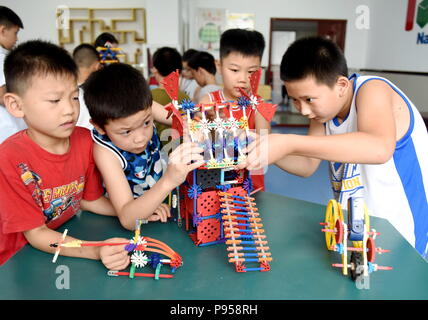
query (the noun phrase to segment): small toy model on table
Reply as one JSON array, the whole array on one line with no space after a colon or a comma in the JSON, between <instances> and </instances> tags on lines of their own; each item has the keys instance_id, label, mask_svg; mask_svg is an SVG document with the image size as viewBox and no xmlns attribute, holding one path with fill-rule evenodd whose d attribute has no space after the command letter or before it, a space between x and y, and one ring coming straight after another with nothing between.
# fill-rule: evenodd
<instances>
[{"instance_id":1,"label":"small toy model on table","mask_svg":"<svg viewBox=\"0 0 428 320\"><path fill-rule=\"evenodd\" d=\"M246 158L243 150L248 143L249 122L254 120L256 109L269 123L275 112L276 106L265 102L257 95L261 69L251 75L250 81L252 93L250 95L241 88L241 96L238 101L233 101L205 104L196 104L188 100L178 101L178 90L179 76L178 72L174 72L165 78L162 83L172 102L165 107L169 112L168 117L172 115L173 140L181 137L186 128L191 141L200 143L204 150L205 164L189 174L184 184L175 190L172 196L173 207L177 212L176 218L180 227L184 219L186 231L197 246L204 246L227 242L231 249L229 262L235 263L236 270L240 272L251 271L268 271L270 268L268 263L271 259L265 240L259 240L266 235L261 235L261 230L253 233L253 219L258 220L255 229L261 227L261 219L256 212L254 198L249 198L250 194L259 190L252 191L253 185L248 170L236 170L232 168ZM252 249L257 253L244 253L239 250L249 250L248 246L235 246L239 242L256 244ZM256 262L263 264L256 268L246 268L242 262ZM259 245L259 241L263 241L263 246ZM240 133L245 133L244 139Z\"/></svg>"},{"instance_id":2,"label":"small toy model on table","mask_svg":"<svg viewBox=\"0 0 428 320\"><path fill-rule=\"evenodd\" d=\"M338 252L341 256L342 263L338 264L332 264L333 267L341 268L343 275L348 275L348 269L352 280L358 281L363 277L368 277L370 273L380 270L390 270L393 268L375 264L376 254L380 254L388 252L390 250L385 250L375 246L375 242L376 236L381 235L374 229L370 230L370 222L367 208L362 197L350 197L348 201L348 224L345 223L341 207L334 199L329 201L326 211L325 223L319 223L326 227L321 230L325 233L326 245L328 250ZM352 252L350 256L350 263L348 263L348 251ZM352 242L352 246L348 246L348 240Z\"/></svg>"},{"instance_id":3,"label":"small toy model on table","mask_svg":"<svg viewBox=\"0 0 428 320\"><path fill-rule=\"evenodd\" d=\"M171 273L175 273L176 269L183 265L183 261L181 256L164 243L158 240L140 235L141 223L147 223L147 220L137 219L134 237L129 242L115 243L86 243L79 240L63 243L68 231L66 228L60 241L49 246L57 248L52 262L55 263L62 247L74 248L88 246L105 246L126 245L125 249L131 257L131 266L129 272L117 271L109 271L106 273L110 276L129 276L129 278L140 277L151 277L157 280L160 278L173 278L173 274L160 274L162 266L166 264L171 267ZM136 268L142 268L148 264L156 271L153 273L142 273L136 272ZM149 255L146 255L145 252L153 252Z\"/></svg>"},{"instance_id":4,"label":"small toy model on table","mask_svg":"<svg viewBox=\"0 0 428 320\"><path fill-rule=\"evenodd\" d=\"M269 263L272 259L265 238L263 226L261 222L254 198L247 196L238 196L225 192L219 192L221 205L221 210L224 229L229 260L229 262L234 263L237 272L252 271L269 271L270 267ZM259 267L250 268L243 264L251 262L259 263Z\"/></svg>"},{"instance_id":5,"label":"small toy model on table","mask_svg":"<svg viewBox=\"0 0 428 320\"><path fill-rule=\"evenodd\" d=\"M99 52L100 58L100 62L103 64L107 64L120 62L118 57L122 57L126 56L122 53L121 54L122 48L116 48L111 46L113 45L109 42L106 42L105 46L103 47L100 46L95 49Z\"/></svg>"}]
</instances>

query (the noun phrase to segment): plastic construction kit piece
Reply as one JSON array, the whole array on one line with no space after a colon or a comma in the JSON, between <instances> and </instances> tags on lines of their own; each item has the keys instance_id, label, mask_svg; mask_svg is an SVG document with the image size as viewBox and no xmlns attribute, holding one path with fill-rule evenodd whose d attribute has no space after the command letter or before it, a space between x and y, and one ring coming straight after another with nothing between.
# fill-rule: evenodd
<instances>
[{"instance_id":1,"label":"plastic construction kit piece","mask_svg":"<svg viewBox=\"0 0 428 320\"><path fill-rule=\"evenodd\" d=\"M271 254L267 245L266 237L258 210L255 206L254 198L246 196L243 197L224 192L219 192L221 204L223 221L227 247L229 262L234 263L237 272L258 271L269 271L270 267L269 262L272 261ZM253 262L259 263L259 267L249 268L243 264Z\"/></svg>"},{"instance_id":2,"label":"plastic construction kit piece","mask_svg":"<svg viewBox=\"0 0 428 320\"><path fill-rule=\"evenodd\" d=\"M112 46L110 42L106 42L105 46L103 47L100 46L95 49L99 52L100 60L101 64L107 64L120 62L118 58L126 56L122 53L122 49L113 47Z\"/></svg>"},{"instance_id":3,"label":"plastic construction kit piece","mask_svg":"<svg viewBox=\"0 0 428 320\"><path fill-rule=\"evenodd\" d=\"M341 263L332 264L333 267L341 268L344 276L350 274L352 280L358 281L363 277L368 277L370 273L379 270L392 270L392 267L382 266L374 263L378 253L379 255L390 251L375 246L375 239L380 234L374 229L370 230L370 221L368 211L363 199L359 197L351 197L348 201L348 224L346 224L343 215L341 206L337 201L333 199L329 201L326 211L325 222L319 224L325 227L321 231L325 233L326 245L328 250L338 252L341 256ZM348 252L351 252L349 262L348 261ZM351 241L352 245L347 243Z\"/></svg>"},{"instance_id":4,"label":"plastic construction kit piece","mask_svg":"<svg viewBox=\"0 0 428 320\"><path fill-rule=\"evenodd\" d=\"M185 135L189 136L190 141L197 143L204 149L204 165L189 173L184 184L175 192L178 203L172 211L180 211L173 215L179 225L183 224L190 237L197 246L204 246L222 243L229 241L251 241L244 240L244 236L253 237L252 242L262 241L262 231L256 223L254 234L243 234L255 227L238 219L248 219L232 207L226 209L221 206L226 204L223 199L226 193L234 197L248 197L260 189L253 190L253 183L247 170L235 170L235 166L246 159L246 155L243 150L252 141L249 135L250 125L254 124L256 111L260 113L267 121L271 121L276 109L276 105L264 102L257 94L261 73L261 68L251 75L249 80L250 86L250 93L241 89L241 95L237 101L221 101L205 104L197 104L189 100L178 101L179 76L178 71L172 73L163 79L162 83L172 102L165 107L168 112L168 118L172 115L173 140L177 139ZM264 246L255 246L257 256L252 253L240 253L239 257L233 257L237 271L265 271L269 270L270 253L264 253ZM230 239L231 231L235 229L223 216L231 216L232 212L238 224L237 228L245 231L233 231L233 235L239 237ZM253 262L255 258L260 265L256 268L246 268L241 262ZM252 209L256 210L256 202L251 202ZM261 219L255 217L250 219Z\"/></svg>"},{"instance_id":5,"label":"plastic construction kit piece","mask_svg":"<svg viewBox=\"0 0 428 320\"><path fill-rule=\"evenodd\" d=\"M276 110L276 105L269 103L265 103L257 93L259 83L260 79L261 69L253 73L250 78L251 90L251 94L241 89L242 96L236 101L228 101L205 104L196 104L189 100L178 101L179 76L178 71L172 73L163 79L162 83L172 102L165 107L168 112L168 117L173 116L172 127L178 134L172 137L175 139L183 135L185 128L192 142L200 142L203 147L208 158L205 165L199 169L217 169L230 168L243 161L246 157L242 150L248 143L248 138L240 139L240 132L246 132L246 136L248 136L250 120L254 120L256 110L268 121L270 122Z\"/></svg>"},{"instance_id":6,"label":"plastic construction kit piece","mask_svg":"<svg viewBox=\"0 0 428 320\"><path fill-rule=\"evenodd\" d=\"M171 269L171 273L175 273L176 270L184 264L181 256L164 243L158 240L140 235L141 224L148 222L144 219L137 219L134 236L129 242L107 243L99 243L83 242L80 240L76 240L65 243L63 243L68 231L66 228L58 243L50 244L51 247L55 247L56 249L53 261L55 263L60 251L62 247L73 248L92 246L108 246L125 245L125 249L131 257L131 264L129 272L117 271L109 271L106 273L110 276L129 276L129 278L140 277L151 277L157 280L161 278L173 278L173 274L162 274L160 273L162 266L169 265ZM146 265L150 265L155 271L155 273L140 273L136 272L137 269L145 267ZM147 254L149 252L152 254Z\"/></svg>"}]
</instances>

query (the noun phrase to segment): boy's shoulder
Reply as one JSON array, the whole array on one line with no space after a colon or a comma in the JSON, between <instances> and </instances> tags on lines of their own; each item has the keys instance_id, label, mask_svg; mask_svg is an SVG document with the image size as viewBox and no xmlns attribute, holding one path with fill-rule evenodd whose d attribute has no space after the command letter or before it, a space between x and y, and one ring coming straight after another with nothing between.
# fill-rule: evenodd
<instances>
[{"instance_id":1,"label":"boy's shoulder","mask_svg":"<svg viewBox=\"0 0 428 320\"><path fill-rule=\"evenodd\" d=\"M380 76L374 75L356 75L355 78L353 86L354 86L354 95L358 93L360 88L364 87L365 88L370 87L379 88L379 83L380 83L386 86L381 86L390 89L392 89L392 87L397 87L391 81L386 78ZM353 76L351 76L352 80Z\"/></svg>"},{"instance_id":2,"label":"boy's shoulder","mask_svg":"<svg viewBox=\"0 0 428 320\"><path fill-rule=\"evenodd\" d=\"M26 134L25 131L27 130L21 130L12 135L1 143L0 146L0 159L11 153L13 153L21 151L21 152L26 149L26 145L28 147L30 140Z\"/></svg>"},{"instance_id":3,"label":"boy's shoulder","mask_svg":"<svg viewBox=\"0 0 428 320\"><path fill-rule=\"evenodd\" d=\"M213 96L218 95L221 97L221 95L223 87L219 85L215 84L209 84L201 88L200 92L201 96L202 94L204 95L210 93L212 93Z\"/></svg>"},{"instance_id":4,"label":"boy's shoulder","mask_svg":"<svg viewBox=\"0 0 428 320\"><path fill-rule=\"evenodd\" d=\"M72 136L71 134L70 139L87 139L91 140L91 134L89 129L84 127L76 126L73 131Z\"/></svg>"},{"instance_id":5,"label":"boy's shoulder","mask_svg":"<svg viewBox=\"0 0 428 320\"><path fill-rule=\"evenodd\" d=\"M10 51L4 48L0 45L0 59L4 60L7 55L9 52ZM2 68L4 67L2 66L1 66Z\"/></svg>"},{"instance_id":6,"label":"boy's shoulder","mask_svg":"<svg viewBox=\"0 0 428 320\"><path fill-rule=\"evenodd\" d=\"M32 156L39 153L41 147L37 145L34 141L29 138L25 130L21 130L11 136L2 143L0 145L0 161L4 161L13 159L27 155ZM87 128L79 127L75 127L70 137L71 144L73 148L78 148L82 150L92 147L92 140L90 132Z\"/></svg>"},{"instance_id":7,"label":"boy's shoulder","mask_svg":"<svg viewBox=\"0 0 428 320\"><path fill-rule=\"evenodd\" d=\"M153 88L152 90L151 88L151 92L153 100L154 101L162 105L168 104L170 101L170 99L166 91L162 88Z\"/></svg>"},{"instance_id":8,"label":"boy's shoulder","mask_svg":"<svg viewBox=\"0 0 428 320\"><path fill-rule=\"evenodd\" d=\"M71 148L76 148L80 150L78 151L84 152L84 150L92 150L93 140L91 135L91 131L87 128L78 126L76 126L71 136L70 135L70 140Z\"/></svg>"},{"instance_id":9,"label":"boy's shoulder","mask_svg":"<svg viewBox=\"0 0 428 320\"><path fill-rule=\"evenodd\" d=\"M164 88L153 88L155 89L151 89L152 96L154 101L162 105L165 105L171 102L171 98L169 96L167 92ZM183 100L184 99L190 99L186 92L179 90L178 93L178 97L179 101Z\"/></svg>"}]
</instances>

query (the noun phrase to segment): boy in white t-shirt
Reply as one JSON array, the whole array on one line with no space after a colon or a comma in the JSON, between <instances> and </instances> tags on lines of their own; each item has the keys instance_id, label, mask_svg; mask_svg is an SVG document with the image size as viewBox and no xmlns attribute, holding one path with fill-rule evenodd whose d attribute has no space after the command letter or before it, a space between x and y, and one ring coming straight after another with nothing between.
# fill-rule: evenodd
<instances>
[{"instance_id":1,"label":"boy in white t-shirt","mask_svg":"<svg viewBox=\"0 0 428 320\"><path fill-rule=\"evenodd\" d=\"M216 79L215 77L217 69L214 57L208 52L200 51L193 55L188 61L188 65L192 71L193 76L196 81L201 88L197 95L194 96L194 101L200 102L203 97L209 93L222 89L222 87L216 83Z\"/></svg>"},{"instance_id":2,"label":"boy in white t-shirt","mask_svg":"<svg viewBox=\"0 0 428 320\"><path fill-rule=\"evenodd\" d=\"M185 51L182 57L182 70L180 80L180 90L186 93L193 101L198 102L194 99L198 93L200 89L199 85L194 78L191 70L188 65L188 61L190 60L192 56L199 52L194 49L189 49Z\"/></svg>"},{"instance_id":3,"label":"boy in white t-shirt","mask_svg":"<svg viewBox=\"0 0 428 320\"><path fill-rule=\"evenodd\" d=\"M91 130L93 127L89 120L90 120L90 116L83 97L83 91L82 86L88 77L95 71L99 69L101 65L100 63L99 54L95 47L89 44L84 43L76 47L73 52L73 58L78 68L78 78L79 94L80 112L77 124L77 126L85 127Z\"/></svg>"},{"instance_id":4,"label":"boy in white t-shirt","mask_svg":"<svg viewBox=\"0 0 428 320\"><path fill-rule=\"evenodd\" d=\"M17 40L17 35L20 29L23 28L23 23L17 14L7 7L0 6L0 144L7 138L16 132L26 128L25 122L21 119L16 118L9 114L9 112L4 108L3 96L6 92L6 86L3 68L5 57L15 44Z\"/></svg>"}]
</instances>

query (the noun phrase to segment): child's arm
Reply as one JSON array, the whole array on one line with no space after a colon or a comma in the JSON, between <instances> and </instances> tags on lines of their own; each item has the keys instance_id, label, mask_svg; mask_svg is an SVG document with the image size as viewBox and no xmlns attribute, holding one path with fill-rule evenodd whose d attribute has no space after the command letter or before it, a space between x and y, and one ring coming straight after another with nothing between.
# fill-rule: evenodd
<instances>
[{"instance_id":1,"label":"child's arm","mask_svg":"<svg viewBox=\"0 0 428 320\"><path fill-rule=\"evenodd\" d=\"M285 134L281 135L277 134L257 139L248 147L249 154L246 165L248 169L258 168L263 164L279 163L280 166L285 167L289 155L300 156L330 161L348 163L381 164L389 160L393 154L397 137L392 104L392 93L386 83L374 80L361 87L359 94L356 101L358 110L358 132L326 136L319 133L323 125L312 120L310 126L311 135L305 136L301 135ZM309 164L303 161L300 166L296 160L296 168L290 169L289 173L295 173ZM259 152L263 148L269 152Z\"/></svg>"},{"instance_id":2,"label":"child's arm","mask_svg":"<svg viewBox=\"0 0 428 320\"><path fill-rule=\"evenodd\" d=\"M171 117L167 119L168 112L165 108L165 107L158 103L154 101L153 100L152 107L152 111L154 119L155 120L160 123L167 125L172 126L172 117Z\"/></svg>"},{"instance_id":3,"label":"child's arm","mask_svg":"<svg viewBox=\"0 0 428 320\"><path fill-rule=\"evenodd\" d=\"M258 112L256 112L255 115L255 128L257 133L259 134L263 131L261 130L267 130L268 133L272 132L271 131L271 126L269 122Z\"/></svg>"},{"instance_id":4,"label":"child's arm","mask_svg":"<svg viewBox=\"0 0 428 320\"><path fill-rule=\"evenodd\" d=\"M283 134L265 134L261 135L251 132L249 136L255 140L245 149L243 151L248 153L246 161L240 164L235 168L239 169L258 170L272 164L276 165L285 171L303 177L307 177L313 174L317 169L321 161L320 159L297 155L285 154L286 150L285 143L288 143L287 135ZM324 125L317 123L312 123L308 132L309 135L324 135Z\"/></svg>"},{"instance_id":5,"label":"child's arm","mask_svg":"<svg viewBox=\"0 0 428 320\"><path fill-rule=\"evenodd\" d=\"M128 252L123 248L126 246L115 246L95 247L87 246L89 247L71 248L62 247L60 253L63 256L85 258L95 260L101 260L108 269L115 270L121 270L126 268L129 263L129 259ZM50 247L50 244L57 243L62 236L59 232L50 229L45 225L41 226L24 232L24 235L29 243L36 249L53 254L56 250L56 248ZM87 242L99 243L104 242L128 242L128 239L118 238L114 238L103 241L84 241ZM64 243L78 239L68 236L66 236Z\"/></svg>"},{"instance_id":6,"label":"child's arm","mask_svg":"<svg viewBox=\"0 0 428 320\"><path fill-rule=\"evenodd\" d=\"M199 154L204 150L195 144L190 143L186 143L181 145L171 153L168 168L162 177L155 183L151 189L147 191L141 196L134 200L130 187L117 158L109 151L98 145L94 145L94 158L103 178L109 197L122 225L132 231L135 225L135 220L139 218L147 218L152 215L169 193L177 186L185 180L187 173L203 164L203 157ZM192 159L198 162L191 163Z\"/></svg>"},{"instance_id":7,"label":"child's arm","mask_svg":"<svg viewBox=\"0 0 428 320\"><path fill-rule=\"evenodd\" d=\"M114 209L114 208L109 199L103 196L102 196L96 200L90 201L82 199L81 202L81 209L83 210L102 215L111 216L117 216L117 214Z\"/></svg>"},{"instance_id":8,"label":"child's arm","mask_svg":"<svg viewBox=\"0 0 428 320\"><path fill-rule=\"evenodd\" d=\"M275 162L275 165L287 172L303 177L308 177L312 175L318 168L321 161L320 159L296 155L287 155ZM308 132L308 136L321 136L325 135L325 130L323 124L313 121L312 120Z\"/></svg>"}]
</instances>

